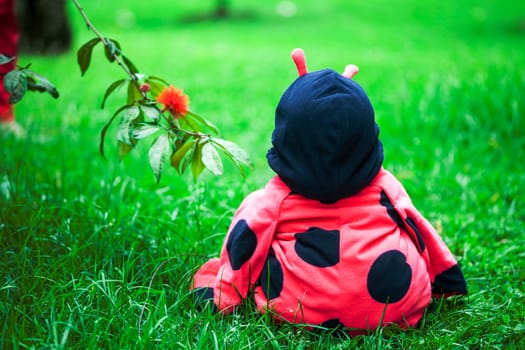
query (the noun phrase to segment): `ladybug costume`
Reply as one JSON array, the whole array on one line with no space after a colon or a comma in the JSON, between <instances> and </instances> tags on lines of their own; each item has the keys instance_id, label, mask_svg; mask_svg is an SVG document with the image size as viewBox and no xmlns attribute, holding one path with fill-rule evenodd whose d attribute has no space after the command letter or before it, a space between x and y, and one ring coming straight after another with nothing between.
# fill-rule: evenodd
<instances>
[{"instance_id":1,"label":"ladybug costume","mask_svg":"<svg viewBox=\"0 0 525 350\"><path fill-rule=\"evenodd\" d=\"M328 69L308 73L303 51L297 48L292 54L300 76L284 93L277 107L271 148L267 155L269 165L277 174L264 188L249 195L242 203L234 216L219 258L212 259L203 265L194 276L193 293L198 303L211 302L222 312L232 312L253 288L256 305L261 312L271 312L277 319L295 323L347 328L360 331L394 323L403 328L417 325L433 296L440 297L467 293L466 282L455 259L436 231L415 208L403 187L394 176L382 167L383 151L372 105L362 88L351 79L357 72L357 66L349 65L342 75Z\"/></svg>"}]
</instances>

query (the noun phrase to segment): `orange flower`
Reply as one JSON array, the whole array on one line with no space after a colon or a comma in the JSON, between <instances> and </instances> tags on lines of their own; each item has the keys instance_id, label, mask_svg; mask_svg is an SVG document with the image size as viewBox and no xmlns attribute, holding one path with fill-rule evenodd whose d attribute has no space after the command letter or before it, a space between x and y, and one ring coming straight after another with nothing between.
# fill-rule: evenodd
<instances>
[{"instance_id":1,"label":"orange flower","mask_svg":"<svg viewBox=\"0 0 525 350\"><path fill-rule=\"evenodd\" d=\"M182 90L172 86L164 88L164 90L155 98L158 102L164 105L163 111L167 110L176 118L186 115L188 111L189 100L188 96L184 94Z\"/></svg>"}]
</instances>

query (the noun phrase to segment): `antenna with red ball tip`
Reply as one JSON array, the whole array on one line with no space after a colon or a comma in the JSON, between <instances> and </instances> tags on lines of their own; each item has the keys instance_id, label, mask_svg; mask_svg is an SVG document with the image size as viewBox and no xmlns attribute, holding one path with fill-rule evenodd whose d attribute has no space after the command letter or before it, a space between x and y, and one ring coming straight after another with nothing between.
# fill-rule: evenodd
<instances>
[{"instance_id":1,"label":"antenna with red ball tip","mask_svg":"<svg viewBox=\"0 0 525 350\"><path fill-rule=\"evenodd\" d=\"M296 66L299 76L302 76L308 73L305 56L304 52L301 48L297 48L292 51L291 56ZM356 65L350 64L345 67L345 71L341 74L346 78L351 79L358 73L359 69Z\"/></svg>"},{"instance_id":2,"label":"antenna with red ball tip","mask_svg":"<svg viewBox=\"0 0 525 350\"><path fill-rule=\"evenodd\" d=\"M297 48L292 51L291 56L297 68L297 69L299 76L302 76L308 73L304 52L301 48Z\"/></svg>"}]
</instances>

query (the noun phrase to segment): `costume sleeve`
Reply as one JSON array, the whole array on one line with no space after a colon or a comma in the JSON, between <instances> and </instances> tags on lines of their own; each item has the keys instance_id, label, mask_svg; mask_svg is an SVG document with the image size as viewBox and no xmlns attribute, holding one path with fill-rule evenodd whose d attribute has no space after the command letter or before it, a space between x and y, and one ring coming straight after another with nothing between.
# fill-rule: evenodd
<instances>
[{"instance_id":1,"label":"costume sleeve","mask_svg":"<svg viewBox=\"0 0 525 350\"><path fill-rule=\"evenodd\" d=\"M240 206L234 216L223 245L219 259L213 259L204 264L195 275L193 288L202 299L211 299L211 289L213 289L213 300L219 310L227 313L231 311L245 299L249 291L258 280L268 254L277 223L277 216L282 199L279 193L265 190L260 190L249 195Z\"/></svg>"},{"instance_id":2,"label":"costume sleeve","mask_svg":"<svg viewBox=\"0 0 525 350\"><path fill-rule=\"evenodd\" d=\"M406 229L426 261L432 285L432 292L434 296L464 295L468 293L465 279L459 265L447 246L434 228L420 213L414 206L409 197L402 187L395 205L401 214L405 223Z\"/></svg>"}]
</instances>

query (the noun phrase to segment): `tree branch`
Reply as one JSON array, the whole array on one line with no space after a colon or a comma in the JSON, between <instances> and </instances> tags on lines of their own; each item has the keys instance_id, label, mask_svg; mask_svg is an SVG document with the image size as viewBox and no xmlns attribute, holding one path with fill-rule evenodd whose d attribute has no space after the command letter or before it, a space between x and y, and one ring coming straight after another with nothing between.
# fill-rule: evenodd
<instances>
[{"instance_id":1,"label":"tree branch","mask_svg":"<svg viewBox=\"0 0 525 350\"><path fill-rule=\"evenodd\" d=\"M104 46L106 48L110 49L110 44L108 43L108 39L101 35L101 34L94 26L90 21L88 17L80 3L76 0L72 0L74 4L77 8L87 26L88 30L90 30L100 39ZM134 83L145 99L147 98L146 93L140 90L139 82L137 76L130 71L127 67L122 61L120 57L114 53L111 53L111 55L115 60L120 67L121 67Z\"/></svg>"}]
</instances>

